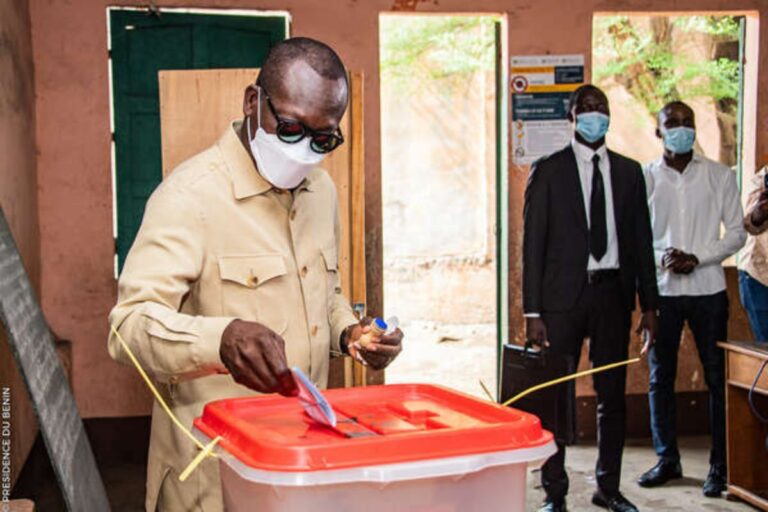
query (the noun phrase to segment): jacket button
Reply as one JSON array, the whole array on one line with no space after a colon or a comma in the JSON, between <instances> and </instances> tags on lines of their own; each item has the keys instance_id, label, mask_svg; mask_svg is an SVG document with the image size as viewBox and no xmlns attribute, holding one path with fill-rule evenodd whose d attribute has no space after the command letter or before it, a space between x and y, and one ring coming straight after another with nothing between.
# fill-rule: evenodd
<instances>
[{"instance_id":1,"label":"jacket button","mask_svg":"<svg viewBox=\"0 0 768 512\"><path fill-rule=\"evenodd\" d=\"M319 328L317 325L314 325L311 330L311 334L313 337L317 335Z\"/></svg>"},{"instance_id":2,"label":"jacket button","mask_svg":"<svg viewBox=\"0 0 768 512\"><path fill-rule=\"evenodd\" d=\"M291 211L290 218L291 220L295 220L296 215L297 213L295 209Z\"/></svg>"},{"instance_id":3,"label":"jacket button","mask_svg":"<svg viewBox=\"0 0 768 512\"><path fill-rule=\"evenodd\" d=\"M303 266L301 270L301 275L302 277L306 277L308 270L306 266Z\"/></svg>"},{"instance_id":4,"label":"jacket button","mask_svg":"<svg viewBox=\"0 0 768 512\"><path fill-rule=\"evenodd\" d=\"M254 287L257 286L258 282L259 281L257 276L253 276L251 277L250 277L248 282L250 287Z\"/></svg>"}]
</instances>

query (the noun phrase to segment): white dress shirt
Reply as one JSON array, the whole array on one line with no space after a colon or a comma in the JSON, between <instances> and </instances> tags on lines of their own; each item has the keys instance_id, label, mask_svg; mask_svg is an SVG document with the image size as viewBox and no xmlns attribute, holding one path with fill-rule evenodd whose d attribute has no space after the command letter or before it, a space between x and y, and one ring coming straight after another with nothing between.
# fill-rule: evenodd
<instances>
[{"instance_id":1,"label":"white dress shirt","mask_svg":"<svg viewBox=\"0 0 768 512\"><path fill-rule=\"evenodd\" d=\"M747 235L743 226L743 213L735 173L725 166L695 153L692 159L682 173L666 165L663 157L647 165L644 169L653 234L659 293L663 296L697 296L714 294L725 290L726 285L721 261L736 253L744 244ZM661 263L665 251L669 246L697 256L699 264L690 275L678 274L662 268ZM725 226L725 232L721 233L721 224Z\"/></svg>"},{"instance_id":2,"label":"white dress shirt","mask_svg":"<svg viewBox=\"0 0 768 512\"><path fill-rule=\"evenodd\" d=\"M607 246L606 252L598 262L590 253L587 267L588 271L619 268L619 255L614 210L609 158L607 150L605 145L600 146L596 151L589 147L573 139L571 144L575 154L578 168L588 228L590 224L590 211L593 173L593 157L596 153L600 158L598 165L603 179L606 202Z\"/></svg>"},{"instance_id":3,"label":"white dress shirt","mask_svg":"<svg viewBox=\"0 0 768 512\"><path fill-rule=\"evenodd\" d=\"M610 169L610 164L607 149L605 145L600 146L596 151L589 147L580 143L574 138L571 143L576 159L588 228L590 224L590 211L593 170L592 158L596 153L600 158L598 164L603 179L606 202L607 246L606 252L598 262L590 253L586 271L614 269L619 269L619 258ZM540 318L540 312L531 312L523 315L527 318Z\"/></svg>"}]
</instances>

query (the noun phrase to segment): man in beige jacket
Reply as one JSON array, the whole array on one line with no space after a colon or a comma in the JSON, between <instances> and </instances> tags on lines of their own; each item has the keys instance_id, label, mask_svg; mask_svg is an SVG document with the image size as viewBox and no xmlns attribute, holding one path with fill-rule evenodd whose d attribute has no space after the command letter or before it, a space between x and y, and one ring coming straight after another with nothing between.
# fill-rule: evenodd
<instances>
[{"instance_id":1,"label":"man in beige jacket","mask_svg":"<svg viewBox=\"0 0 768 512\"><path fill-rule=\"evenodd\" d=\"M385 368L401 351L402 332L384 335L363 350L355 341L369 328L357 320L341 291L338 272L339 225L336 190L328 174L317 167L324 156L344 142L339 124L347 105L348 87L344 66L333 50L320 42L296 37L277 44L266 59L257 82L245 89L243 122L233 122L215 145L180 165L153 194L147 204L143 222L120 277L118 302L108 318L154 378L174 413L188 428L209 401L264 392L297 393L289 368L296 365L322 388L327 383L330 352L355 354L375 368ZM147 511L221 511L222 501L217 462L207 459L183 484L177 477L196 454L196 448L154 403L145 505ZM109 337L109 352L117 361L128 361L116 338Z\"/></svg>"}]
</instances>

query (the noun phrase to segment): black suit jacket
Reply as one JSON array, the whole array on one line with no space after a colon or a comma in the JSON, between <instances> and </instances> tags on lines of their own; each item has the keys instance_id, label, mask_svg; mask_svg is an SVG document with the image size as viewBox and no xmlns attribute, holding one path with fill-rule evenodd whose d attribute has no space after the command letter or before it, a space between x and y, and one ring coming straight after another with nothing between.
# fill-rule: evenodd
<instances>
[{"instance_id":1,"label":"black suit jacket","mask_svg":"<svg viewBox=\"0 0 768 512\"><path fill-rule=\"evenodd\" d=\"M534 163L532 167L525 193L523 252L523 306L526 313L567 311L575 305L586 283L586 273L589 254L589 233L585 207L575 154L569 146ZM608 150L623 296L628 311L634 309L636 292L643 311L657 309L658 295L652 239L652 233L643 174L640 165L635 161Z\"/></svg>"}]
</instances>

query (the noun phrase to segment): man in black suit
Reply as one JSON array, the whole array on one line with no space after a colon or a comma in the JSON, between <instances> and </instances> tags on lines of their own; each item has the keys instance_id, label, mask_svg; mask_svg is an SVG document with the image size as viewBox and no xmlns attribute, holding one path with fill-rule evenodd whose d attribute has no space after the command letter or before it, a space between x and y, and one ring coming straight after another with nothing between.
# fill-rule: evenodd
<instances>
[{"instance_id":1,"label":"man in black suit","mask_svg":"<svg viewBox=\"0 0 768 512\"><path fill-rule=\"evenodd\" d=\"M568 119L575 125L574 138L567 147L534 163L525 192L523 258L523 302L528 339L548 343L551 351L571 358L577 365L584 338L589 338L589 357L595 367L628 359L631 315L638 294L643 313L637 333L645 332L649 344L655 335L658 296L651 229L643 172L637 162L606 149L605 142L610 116L607 96L594 85L583 85L570 97ZM595 374L593 383L597 396L598 458L596 467L597 489L592 499L593 504L613 511L630 512L638 510L619 491L626 413L625 396L626 368ZM568 490L568 478L565 468L565 433L555 432L559 450L542 467L542 484L548 496L541 511L553 512L566 510L565 498ZM575 402L572 386L569 398Z\"/></svg>"}]
</instances>

